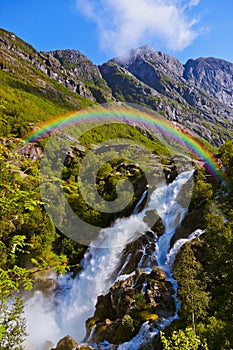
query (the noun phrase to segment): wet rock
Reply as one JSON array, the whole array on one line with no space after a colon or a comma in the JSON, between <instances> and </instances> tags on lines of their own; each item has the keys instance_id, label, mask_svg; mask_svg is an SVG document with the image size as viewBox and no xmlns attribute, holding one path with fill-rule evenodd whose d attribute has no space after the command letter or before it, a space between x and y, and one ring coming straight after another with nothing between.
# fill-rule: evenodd
<instances>
[{"instance_id":1,"label":"wet rock","mask_svg":"<svg viewBox=\"0 0 233 350\"><path fill-rule=\"evenodd\" d=\"M79 346L71 336L67 336L63 338L62 338L58 343L56 348L50 349L53 350L93 350L93 348L87 345L81 345Z\"/></svg>"},{"instance_id":2,"label":"wet rock","mask_svg":"<svg viewBox=\"0 0 233 350\"><path fill-rule=\"evenodd\" d=\"M204 207L200 207L200 208L194 210L188 213L184 219L181 224L177 229L171 241L171 246L173 246L177 240L181 239L182 238L186 238L193 232L198 229L203 229L205 228L204 215L203 210L204 212Z\"/></svg>"},{"instance_id":3,"label":"wet rock","mask_svg":"<svg viewBox=\"0 0 233 350\"><path fill-rule=\"evenodd\" d=\"M176 167L175 165L170 167L167 166L163 169L166 181L167 184L172 183L178 175L178 172Z\"/></svg>"},{"instance_id":4,"label":"wet rock","mask_svg":"<svg viewBox=\"0 0 233 350\"><path fill-rule=\"evenodd\" d=\"M149 275L149 279L155 280L158 281L165 281L166 279L166 273L158 267L155 267Z\"/></svg>"},{"instance_id":5,"label":"wet rock","mask_svg":"<svg viewBox=\"0 0 233 350\"><path fill-rule=\"evenodd\" d=\"M129 277L124 280L117 281L106 295L98 297L94 317L90 318L86 323L87 333L85 340L89 339L90 343L95 342L99 343L105 340L114 345L128 341L137 334L141 326L145 322L149 322L155 326L162 317L171 317L175 312L175 304L173 296L174 291L170 283L166 279L166 274L158 267L152 270L149 274L141 270L136 270L134 275Z\"/></svg>"},{"instance_id":6,"label":"wet rock","mask_svg":"<svg viewBox=\"0 0 233 350\"><path fill-rule=\"evenodd\" d=\"M161 219L158 214L156 210L147 210L145 214L144 221L152 230L152 231L156 232L158 236L160 236L162 235L164 231L164 227Z\"/></svg>"},{"instance_id":7,"label":"wet rock","mask_svg":"<svg viewBox=\"0 0 233 350\"><path fill-rule=\"evenodd\" d=\"M67 336L63 338L62 338L58 343L56 348L51 350L72 350L76 349L78 350L78 345L75 341L71 336Z\"/></svg>"},{"instance_id":8,"label":"wet rock","mask_svg":"<svg viewBox=\"0 0 233 350\"><path fill-rule=\"evenodd\" d=\"M156 255L155 250L156 252L156 246L157 234L153 232L149 231L140 237L135 241L128 244L124 250L121 261L120 261L117 272L122 275L129 274L135 271L139 268L143 268L151 264L152 266L157 264ZM164 232L164 228L160 217L154 225L152 229L156 232L158 227L159 235L160 235Z\"/></svg>"}]
</instances>

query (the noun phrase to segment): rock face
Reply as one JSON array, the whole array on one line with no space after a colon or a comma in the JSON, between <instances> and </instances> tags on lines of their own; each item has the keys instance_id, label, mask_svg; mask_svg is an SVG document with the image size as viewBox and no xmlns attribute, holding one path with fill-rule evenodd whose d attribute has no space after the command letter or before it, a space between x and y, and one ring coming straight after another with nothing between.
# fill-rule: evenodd
<instances>
[{"instance_id":1,"label":"rock face","mask_svg":"<svg viewBox=\"0 0 233 350\"><path fill-rule=\"evenodd\" d=\"M102 78L98 67L91 62L88 58L79 51L77 50L72 50L66 49L68 50L61 50L51 51L47 53L43 52L44 55L48 57L48 60L53 58L53 57L59 61L61 66L71 72L73 72L76 77L83 80L96 82Z\"/></svg>"},{"instance_id":2,"label":"rock face","mask_svg":"<svg viewBox=\"0 0 233 350\"><path fill-rule=\"evenodd\" d=\"M65 336L67 337L62 338L58 343L56 348L53 350L69 350L78 349L78 345L74 340L74 339L69 336Z\"/></svg>"},{"instance_id":3,"label":"rock face","mask_svg":"<svg viewBox=\"0 0 233 350\"><path fill-rule=\"evenodd\" d=\"M220 101L225 105L233 109L233 64L221 59L211 58L200 58L195 60L192 59L188 60L184 67L184 77L187 81L204 90L209 94Z\"/></svg>"},{"instance_id":4,"label":"rock face","mask_svg":"<svg viewBox=\"0 0 233 350\"><path fill-rule=\"evenodd\" d=\"M148 46L144 46L134 50L130 50L127 57L121 57L115 58L112 60L122 66L126 67L128 71L135 75L139 79L149 86L159 90L160 86L160 76L167 76L172 79L180 81L183 74L184 67L177 59L164 53L160 51L155 51Z\"/></svg>"},{"instance_id":5,"label":"rock face","mask_svg":"<svg viewBox=\"0 0 233 350\"><path fill-rule=\"evenodd\" d=\"M156 266L150 274L137 270L135 275L123 280L117 281L106 296L99 296L98 299L94 316L87 321L87 332L86 341L99 343L106 340L115 345L120 344L129 340L138 333L141 326L144 322L148 322L154 325L164 317L170 317L174 315L175 311L175 304L173 296L173 290L170 282L166 281L166 274Z\"/></svg>"},{"instance_id":6,"label":"rock face","mask_svg":"<svg viewBox=\"0 0 233 350\"><path fill-rule=\"evenodd\" d=\"M83 54L76 50L62 50L47 52L38 52L30 45L26 43L15 35L2 29L0 31L0 46L1 50L0 63L0 69L9 71L21 69L22 71L22 76L26 74L27 71L31 69L31 64L36 70L41 71L49 77L78 95L87 98L87 99L101 103L107 102L110 97L111 100L111 93L105 82L102 78L98 68ZM40 81L42 89L49 89L46 86L46 82Z\"/></svg>"}]
</instances>

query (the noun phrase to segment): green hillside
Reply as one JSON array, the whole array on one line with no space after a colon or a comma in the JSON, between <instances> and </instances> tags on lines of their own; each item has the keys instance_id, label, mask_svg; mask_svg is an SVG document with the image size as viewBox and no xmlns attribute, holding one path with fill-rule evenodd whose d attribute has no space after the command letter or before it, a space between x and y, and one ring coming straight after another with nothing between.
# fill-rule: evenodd
<instances>
[{"instance_id":1,"label":"green hillside","mask_svg":"<svg viewBox=\"0 0 233 350\"><path fill-rule=\"evenodd\" d=\"M18 38L11 39L10 35L14 35L1 29L0 33L1 39L6 38L7 42L13 46L14 50L6 50L1 47L0 64L0 136L10 136L21 137L29 130L31 126L41 121L47 120L52 117L71 111L78 110L94 104L91 101L78 95L49 77L44 73L35 67L34 60L40 61L38 54L32 47ZM30 57L30 59L25 59L25 57Z\"/></svg>"}]
</instances>

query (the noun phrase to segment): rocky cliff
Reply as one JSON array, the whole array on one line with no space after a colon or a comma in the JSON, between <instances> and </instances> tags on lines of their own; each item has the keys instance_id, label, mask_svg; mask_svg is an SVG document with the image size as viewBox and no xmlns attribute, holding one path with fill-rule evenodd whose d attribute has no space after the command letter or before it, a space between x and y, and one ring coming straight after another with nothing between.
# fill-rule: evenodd
<instances>
[{"instance_id":1,"label":"rocky cliff","mask_svg":"<svg viewBox=\"0 0 233 350\"><path fill-rule=\"evenodd\" d=\"M51 79L48 81L55 81L64 86L77 95L99 103L107 102L110 93L109 89L101 77L99 70L89 59L77 50L63 50L53 51L48 53L44 52L37 52L33 47L22 40L12 33L6 31L2 29L0 31L0 47L1 51L0 62L0 69L12 73L21 75L22 82L25 78L25 74L30 74L39 75L41 80L37 79L40 88L49 90L48 84L46 78L37 73L41 72Z\"/></svg>"}]
</instances>

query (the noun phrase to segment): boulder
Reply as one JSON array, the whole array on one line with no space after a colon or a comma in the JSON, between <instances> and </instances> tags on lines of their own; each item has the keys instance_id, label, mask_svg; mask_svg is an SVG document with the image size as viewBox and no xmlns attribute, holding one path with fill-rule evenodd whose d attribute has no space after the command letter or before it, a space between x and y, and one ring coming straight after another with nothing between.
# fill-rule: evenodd
<instances>
[{"instance_id":1,"label":"boulder","mask_svg":"<svg viewBox=\"0 0 233 350\"><path fill-rule=\"evenodd\" d=\"M139 265L143 268L149 265L157 265L156 257L154 253L156 249L157 232L155 233L148 231L140 237L135 241L128 244L125 248L120 262L118 268L118 275L120 274L124 275L125 274L130 274L135 271L136 271ZM160 219L156 222L156 226L161 233L164 229Z\"/></svg>"},{"instance_id":2,"label":"boulder","mask_svg":"<svg viewBox=\"0 0 233 350\"><path fill-rule=\"evenodd\" d=\"M179 227L177 229L171 241L171 246L173 246L178 239L186 238L193 232L198 229L203 229L205 228L204 215L204 206L200 207L189 212L188 212L186 216Z\"/></svg>"},{"instance_id":3,"label":"boulder","mask_svg":"<svg viewBox=\"0 0 233 350\"><path fill-rule=\"evenodd\" d=\"M87 331L85 341L97 343L107 341L114 345L118 345L131 339L136 335L144 322L148 322L155 326L164 317L170 317L174 316L176 309L175 302L173 297L174 291L170 282L166 280L166 274L160 268L156 267L149 274L142 270L136 270L134 275L129 277L124 280L117 281L106 295L98 297L94 317L90 318L86 323Z\"/></svg>"},{"instance_id":4,"label":"boulder","mask_svg":"<svg viewBox=\"0 0 233 350\"><path fill-rule=\"evenodd\" d=\"M75 341L71 336L67 336L63 338L58 342L58 343L56 348L52 350L72 350L76 349L78 350L78 345Z\"/></svg>"},{"instance_id":5,"label":"boulder","mask_svg":"<svg viewBox=\"0 0 233 350\"><path fill-rule=\"evenodd\" d=\"M166 279L166 273L158 267L155 267L151 272L148 277L148 280L154 280L158 281L162 282L160 281L165 281Z\"/></svg>"},{"instance_id":6,"label":"boulder","mask_svg":"<svg viewBox=\"0 0 233 350\"><path fill-rule=\"evenodd\" d=\"M93 348L87 345L81 345L79 346L71 336L67 336L63 338L58 342L56 349L50 349L53 350L93 350Z\"/></svg>"}]
</instances>

